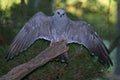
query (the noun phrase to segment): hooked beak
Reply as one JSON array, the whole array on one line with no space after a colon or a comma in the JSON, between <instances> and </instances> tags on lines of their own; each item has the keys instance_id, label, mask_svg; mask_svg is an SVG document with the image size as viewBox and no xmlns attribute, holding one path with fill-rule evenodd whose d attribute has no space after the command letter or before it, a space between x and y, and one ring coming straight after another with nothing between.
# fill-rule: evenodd
<instances>
[{"instance_id":1,"label":"hooked beak","mask_svg":"<svg viewBox=\"0 0 120 80\"><path fill-rule=\"evenodd\" d=\"M62 17L62 15L59 16Z\"/></svg>"}]
</instances>

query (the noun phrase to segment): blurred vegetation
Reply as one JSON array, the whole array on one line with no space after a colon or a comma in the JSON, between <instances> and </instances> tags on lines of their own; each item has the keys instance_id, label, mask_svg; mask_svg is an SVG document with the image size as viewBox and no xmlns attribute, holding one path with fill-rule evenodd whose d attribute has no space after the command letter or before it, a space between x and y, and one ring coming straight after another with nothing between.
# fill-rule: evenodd
<instances>
[{"instance_id":1,"label":"blurred vegetation","mask_svg":"<svg viewBox=\"0 0 120 80\"><path fill-rule=\"evenodd\" d=\"M52 7L53 0L41 0L41 1L36 9L34 6L36 0L0 0L0 76L1 76L6 73L11 69L16 66L30 60L32 58L36 56L36 55L47 47L48 47L50 43L49 42L44 40L36 41L34 45L33 45L25 52L16 57L12 60L8 62L4 59L4 55L5 56L9 46L15 36L21 28L36 12L41 11L48 15L52 15L53 14L52 10L54 10L50 7ZM106 79L105 73L109 74L111 70L106 70L105 67L98 62L93 58L91 58L87 51L82 47L76 44L71 44L67 46L71 47L70 48L69 51L71 59L69 66L66 67L65 64L62 64L58 62L53 62L55 61L50 62L44 66L39 68L29 75L30 76L25 77L25 79L27 78L30 80L56 80L56 79L61 80L80 80L78 79L85 80L98 80L95 78L102 78L102 80ZM116 5L117 1L115 0L57 0L53 3L55 4L55 9L63 8L67 13L69 17L73 20L83 20L87 22L92 25L94 30L99 34L101 38L106 40L111 41L115 32L114 29L116 22ZM24 2L21 1L26 1Z\"/></svg>"}]
</instances>

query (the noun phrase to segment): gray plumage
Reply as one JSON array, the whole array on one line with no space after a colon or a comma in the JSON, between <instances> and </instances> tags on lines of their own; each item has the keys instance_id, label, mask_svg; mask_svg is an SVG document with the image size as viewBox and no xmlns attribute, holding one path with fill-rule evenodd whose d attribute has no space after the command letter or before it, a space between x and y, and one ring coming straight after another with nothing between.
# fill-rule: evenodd
<instances>
[{"instance_id":1,"label":"gray plumage","mask_svg":"<svg viewBox=\"0 0 120 80\"><path fill-rule=\"evenodd\" d=\"M32 17L24 26L17 35L13 41L13 42L10 47L8 51L7 57L5 58L10 59L11 59L15 56L19 54L18 53L23 51L25 50L38 39L44 39L50 41L52 46L52 43L63 40L66 40L67 43L76 43L81 44L87 48L91 54L97 56L99 61L103 64L107 65L108 66L112 65L112 62L110 58L109 57L109 52L108 50L100 38L96 33L91 27L90 25L83 21L73 21L69 19L64 11L65 10L60 9L58 10L56 10L54 15L52 16L46 16L44 13L40 12L39 12ZM66 54L67 56L67 53Z\"/></svg>"}]
</instances>

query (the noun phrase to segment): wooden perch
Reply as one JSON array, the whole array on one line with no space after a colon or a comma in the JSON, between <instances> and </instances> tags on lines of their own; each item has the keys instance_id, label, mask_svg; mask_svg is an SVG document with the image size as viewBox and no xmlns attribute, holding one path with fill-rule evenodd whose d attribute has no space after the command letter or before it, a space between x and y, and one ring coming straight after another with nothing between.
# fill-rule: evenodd
<instances>
[{"instance_id":1,"label":"wooden perch","mask_svg":"<svg viewBox=\"0 0 120 80\"><path fill-rule=\"evenodd\" d=\"M3 75L0 79L1 80L20 80L35 69L45 64L52 59L63 53L67 51L68 49L66 46L66 42L65 41L61 41L56 43L52 46L50 47L49 47L42 52L37 56L28 62L20 65L14 68L5 75Z\"/></svg>"}]
</instances>

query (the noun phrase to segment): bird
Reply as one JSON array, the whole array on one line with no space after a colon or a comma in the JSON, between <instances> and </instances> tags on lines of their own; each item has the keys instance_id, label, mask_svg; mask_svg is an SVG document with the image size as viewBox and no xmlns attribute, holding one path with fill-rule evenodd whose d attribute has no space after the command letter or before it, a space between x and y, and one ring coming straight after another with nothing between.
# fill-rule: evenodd
<instances>
[{"instance_id":1,"label":"bird","mask_svg":"<svg viewBox=\"0 0 120 80\"><path fill-rule=\"evenodd\" d=\"M111 58L109 56L109 51L105 45L102 40L99 36L93 29L91 25L84 21L74 21L68 18L67 14L66 13L63 9L59 9L55 11L53 16L48 16L46 15L42 12L41 11L36 13L30 20L29 19L18 33L14 39L8 50L6 57L7 60L13 59L13 58L21 52L22 52L28 49L36 40L40 39L44 39L50 41L50 46L54 44L56 42L63 40L64 40L68 43L65 45L72 43L76 43L80 45L82 45L89 51L90 55L95 56L97 57L99 62L109 67L109 66L113 65ZM61 62L69 62L69 57L68 52L66 52L59 56L61 60Z\"/></svg>"}]
</instances>

